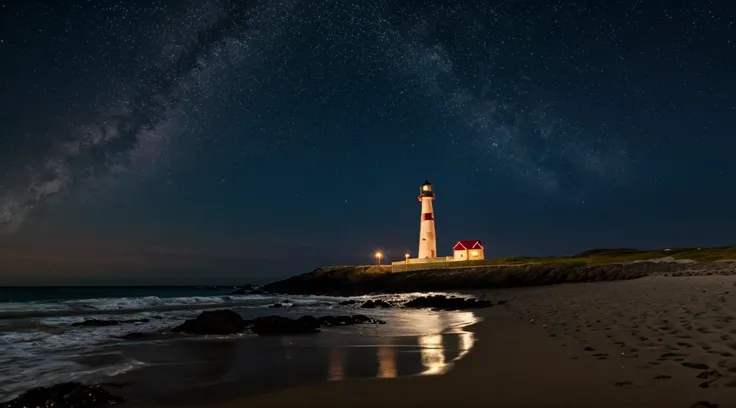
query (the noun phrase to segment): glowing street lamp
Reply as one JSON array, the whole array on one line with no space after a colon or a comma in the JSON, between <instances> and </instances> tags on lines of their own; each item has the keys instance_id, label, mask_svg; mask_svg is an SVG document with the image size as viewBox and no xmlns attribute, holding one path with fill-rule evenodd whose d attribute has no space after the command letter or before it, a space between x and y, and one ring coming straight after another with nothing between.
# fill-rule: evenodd
<instances>
[{"instance_id":1,"label":"glowing street lamp","mask_svg":"<svg viewBox=\"0 0 736 408\"><path fill-rule=\"evenodd\" d=\"M405 253L405 270L409 271L408 270L408 262L410 255L409 253Z\"/></svg>"},{"instance_id":2,"label":"glowing street lamp","mask_svg":"<svg viewBox=\"0 0 736 408\"><path fill-rule=\"evenodd\" d=\"M378 251L375 254L375 258L376 256L378 266L382 265L381 264L381 259L383 256L382 252Z\"/></svg>"}]
</instances>

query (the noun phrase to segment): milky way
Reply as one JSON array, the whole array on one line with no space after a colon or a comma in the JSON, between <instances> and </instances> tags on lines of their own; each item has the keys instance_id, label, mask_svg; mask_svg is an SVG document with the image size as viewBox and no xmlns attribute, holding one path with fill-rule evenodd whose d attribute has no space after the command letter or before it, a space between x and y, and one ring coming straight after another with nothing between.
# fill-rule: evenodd
<instances>
[{"instance_id":1,"label":"milky way","mask_svg":"<svg viewBox=\"0 0 736 408\"><path fill-rule=\"evenodd\" d=\"M210 90L227 70L243 70L259 62L262 49L276 39L288 20L288 13L292 4L285 0L276 4L254 4L249 6L210 2L203 6L190 3L185 12L174 13L164 8L168 21L148 28L147 37L153 38L151 47L161 51L143 65L145 75L137 81L125 84L114 91L113 98L119 101L104 109L96 121L75 127L68 135L58 135L48 159L30 164L15 185L8 185L10 192L0 200L0 232L9 233L16 232L30 212L48 202L51 198L76 186L88 189L97 189L112 182L127 172L139 172L167 153L169 139L180 137L187 132L186 112L207 104L212 96ZM117 22L110 18L111 31ZM117 10L108 9L109 14Z\"/></svg>"},{"instance_id":2,"label":"milky way","mask_svg":"<svg viewBox=\"0 0 736 408\"><path fill-rule=\"evenodd\" d=\"M345 77L344 67L334 69L320 59L325 53L344 55L354 78L382 76L394 81L392 105L398 112L408 102L437 114L446 128L455 128L441 142L464 153L467 168L480 175L502 175L526 184L528 189L553 194L575 191L587 183L624 184L632 167L628 141L602 123L592 126L559 111L558 105L571 91L588 85L594 95L596 85L582 82L591 67L577 62L582 54L594 52L599 44L616 46L642 21L637 3L613 17L621 23L577 29L574 39L561 34L569 19L597 20L618 10L603 5L587 8L575 3L542 5L513 1L489 5L484 2L430 2L420 5L404 1L319 2L281 1L222 2L189 2L177 8L154 3L148 6L134 5L90 6L101 22L98 33L107 41L133 49L134 79L118 65L112 65L106 79L113 84L95 94L105 104L91 103L86 111L91 120L71 119L67 129L53 128L48 149L5 173L0 201L0 231L16 232L30 214L56 199L107 187L122 176L154 174L158 163L176 155L180 139L197 138L207 144L205 119L229 108L229 92L240 93L237 105L267 106L270 90L256 89L269 75L271 83L287 81L297 52L312 70L285 88L297 95L310 97L316 86ZM273 136L257 145L264 151L273 146L300 146L307 136L287 127L291 120L285 115L271 131ZM562 67L567 88L545 86L553 66ZM85 62L104 66L117 58L113 48L100 55L87 55ZM611 63L601 75L628 76L626 65ZM280 115L289 108L276 108L256 115ZM556 52L532 49L533 43L541 43ZM304 37L321 38L320 42L305 44ZM247 133L238 137L255 139Z\"/></svg>"}]
</instances>

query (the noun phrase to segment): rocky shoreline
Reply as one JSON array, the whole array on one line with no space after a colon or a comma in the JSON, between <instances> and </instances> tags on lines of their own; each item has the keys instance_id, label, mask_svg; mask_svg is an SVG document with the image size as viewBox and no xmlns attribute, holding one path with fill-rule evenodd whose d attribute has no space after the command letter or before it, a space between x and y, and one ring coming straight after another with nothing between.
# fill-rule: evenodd
<instances>
[{"instance_id":1,"label":"rocky shoreline","mask_svg":"<svg viewBox=\"0 0 736 408\"><path fill-rule=\"evenodd\" d=\"M185 336L224 335L248 333L260 336L309 335L317 333L324 328L366 324L386 324L386 321L359 314L314 316L306 315L296 318L291 318L277 315L263 316L252 319L245 319L238 313L231 309L205 310L192 319L188 319L177 326L152 332L132 332L119 337L124 340L136 341L159 340ZM40 407L45 406L50 407L87 408L109 406L123 403L127 400L107 390L120 385L115 383L87 384L76 382L68 382L45 387L39 387L31 389L14 399L0 404L0 408ZM504 305L506 301L493 301L471 297L433 295L416 297L403 301L389 301L377 299L343 301L340 305L358 309L391 308L426 308L436 310L460 310L486 308L497 305ZM141 320L113 320L89 319L71 325L79 327L101 327L137 322ZM286 308L289 300L283 300L279 304Z\"/></svg>"},{"instance_id":2,"label":"rocky shoreline","mask_svg":"<svg viewBox=\"0 0 736 408\"><path fill-rule=\"evenodd\" d=\"M557 284L625 280L654 275L683 276L716 275L727 275L736 274L736 261L720 261L708 263L686 262L663 259L655 260L592 265L586 263L566 262L450 268L392 273L375 271L375 267L357 266L342 266L319 268L314 271L265 285L262 289L268 292L294 295L303 294L342 296L354 296L383 293L400 293L457 290L474 290L548 285Z\"/></svg>"}]
</instances>

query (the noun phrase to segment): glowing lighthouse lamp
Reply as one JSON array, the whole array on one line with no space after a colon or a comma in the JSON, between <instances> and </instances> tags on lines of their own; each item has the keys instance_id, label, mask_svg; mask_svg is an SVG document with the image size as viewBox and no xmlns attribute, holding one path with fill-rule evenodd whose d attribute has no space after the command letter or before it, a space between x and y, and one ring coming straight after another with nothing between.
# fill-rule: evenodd
<instances>
[{"instance_id":1,"label":"glowing lighthouse lamp","mask_svg":"<svg viewBox=\"0 0 736 408\"><path fill-rule=\"evenodd\" d=\"M418 199L421 204L420 235L418 257L420 259L437 258L437 251L435 227L433 208L433 202L435 198L435 194L432 190L432 185L429 181L425 181L420 187L420 192Z\"/></svg>"}]
</instances>

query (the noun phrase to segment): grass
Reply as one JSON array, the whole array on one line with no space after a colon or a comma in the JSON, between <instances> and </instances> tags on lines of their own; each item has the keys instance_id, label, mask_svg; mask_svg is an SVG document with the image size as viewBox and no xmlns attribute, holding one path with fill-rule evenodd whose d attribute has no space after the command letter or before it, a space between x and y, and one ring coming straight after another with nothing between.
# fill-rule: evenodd
<instances>
[{"instance_id":1,"label":"grass","mask_svg":"<svg viewBox=\"0 0 736 408\"><path fill-rule=\"evenodd\" d=\"M572 256L544 257L509 257L471 261L444 262L413 266L408 270L456 268L460 267L517 265L532 264L547 264L570 263L596 265L633 262L668 257L676 259L687 259L702 263L706 263L729 259L736 259L736 246L729 246L725 247L705 248L675 248L648 250L626 249L599 249L591 250ZM396 272L402 269L397 265ZM373 269L372 274L379 271Z\"/></svg>"}]
</instances>

